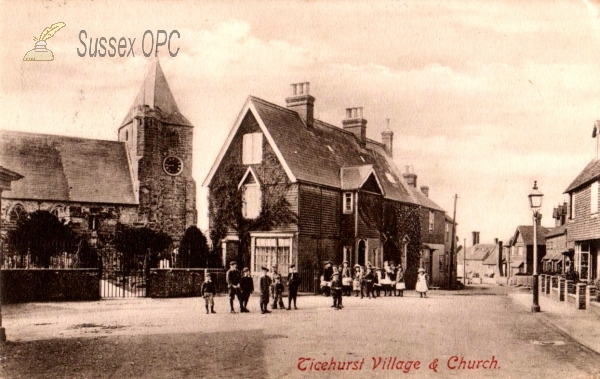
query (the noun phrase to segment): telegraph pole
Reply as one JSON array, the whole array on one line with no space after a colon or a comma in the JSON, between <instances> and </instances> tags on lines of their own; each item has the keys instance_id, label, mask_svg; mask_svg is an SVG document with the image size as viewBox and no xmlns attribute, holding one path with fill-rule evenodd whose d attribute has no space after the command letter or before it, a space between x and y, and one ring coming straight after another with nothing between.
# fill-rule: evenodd
<instances>
[{"instance_id":1,"label":"telegraph pole","mask_svg":"<svg viewBox=\"0 0 600 379\"><path fill-rule=\"evenodd\" d=\"M454 199L454 205L452 227L452 235L450 251L449 256L449 262L448 289L453 289L453 259L455 247L455 243L456 235L455 237L456 229L456 207L458 196L459 195L455 194Z\"/></svg>"}]
</instances>

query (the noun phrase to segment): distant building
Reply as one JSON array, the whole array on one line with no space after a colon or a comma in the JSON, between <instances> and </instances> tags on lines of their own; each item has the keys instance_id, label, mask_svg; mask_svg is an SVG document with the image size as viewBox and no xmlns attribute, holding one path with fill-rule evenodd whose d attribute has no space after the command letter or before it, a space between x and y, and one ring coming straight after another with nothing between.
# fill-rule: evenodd
<instances>
[{"instance_id":1,"label":"distant building","mask_svg":"<svg viewBox=\"0 0 600 379\"><path fill-rule=\"evenodd\" d=\"M568 205L565 203L553 209L553 217L555 220L555 227L549 230L546 236L546 254L542 259L544 272L561 273L565 273L565 271L570 269L574 251L569 247L568 240L568 233L566 219L568 212Z\"/></svg>"},{"instance_id":2,"label":"distant building","mask_svg":"<svg viewBox=\"0 0 600 379\"><path fill-rule=\"evenodd\" d=\"M533 274L533 248L534 244L533 235L533 225L523 225L517 227L510 241L511 242L509 259L508 272L509 277L519 273L522 274ZM538 224L537 231L537 255L538 273L541 273L541 262L546 253L546 247L545 240L548 233L548 229Z\"/></svg>"}]
</instances>

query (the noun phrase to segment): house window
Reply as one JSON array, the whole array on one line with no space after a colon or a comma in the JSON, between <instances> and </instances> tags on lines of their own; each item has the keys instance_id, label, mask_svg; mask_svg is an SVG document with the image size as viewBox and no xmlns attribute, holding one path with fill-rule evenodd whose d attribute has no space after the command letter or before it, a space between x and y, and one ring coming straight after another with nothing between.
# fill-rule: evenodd
<instances>
[{"instance_id":1,"label":"house window","mask_svg":"<svg viewBox=\"0 0 600 379\"><path fill-rule=\"evenodd\" d=\"M99 224L99 217L97 216L89 216L88 221L88 229L91 230L98 230Z\"/></svg>"},{"instance_id":2,"label":"house window","mask_svg":"<svg viewBox=\"0 0 600 379\"><path fill-rule=\"evenodd\" d=\"M272 266L276 266L279 274L286 275L289 270L289 266L292 262L291 251L292 241L291 237L254 237L254 248L252 260L253 262L253 272L260 272L263 266L271 269Z\"/></svg>"},{"instance_id":3,"label":"house window","mask_svg":"<svg viewBox=\"0 0 600 379\"><path fill-rule=\"evenodd\" d=\"M260 186L256 183L251 184L247 184L243 186L242 211L243 217L247 219L254 219L258 217L260 213L261 209L261 193Z\"/></svg>"},{"instance_id":4,"label":"house window","mask_svg":"<svg viewBox=\"0 0 600 379\"><path fill-rule=\"evenodd\" d=\"M520 245L517 249L517 255L519 256L523 256L523 247L521 246Z\"/></svg>"},{"instance_id":5,"label":"house window","mask_svg":"<svg viewBox=\"0 0 600 379\"><path fill-rule=\"evenodd\" d=\"M243 135L243 156L242 158L243 164L257 164L262 162L262 145L263 137L262 133L249 133Z\"/></svg>"},{"instance_id":6,"label":"house window","mask_svg":"<svg viewBox=\"0 0 600 379\"><path fill-rule=\"evenodd\" d=\"M429 231L430 233L433 232L434 228L434 213L433 211L429 211Z\"/></svg>"},{"instance_id":7,"label":"house window","mask_svg":"<svg viewBox=\"0 0 600 379\"><path fill-rule=\"evenodd\" d=\"M580 250L578 266L579 275L580 279L585 280L589 278L590 258L590 246L587 242L580 245Z\"/></svg>"},{"instance_id":8,"label":"house window","mask_svg":"<svg viewBox=\"0 0 600 379\"><path fill-rule=\"evenodd\" d=\"M593 214L598 212L598 183L597 181L592 183L590 188L591 190L591 202L590 207L592 215Z\"/></svg>"},{"instance_id":9,"label":"house window","mask_svg":"<svg viewBox=\"0 0 600 379\"><path fill-rule=\"evenodd\" d=\"M450 237L450 224L446 223L445 230L445 239L446 243L449 241Z\"/></svg>"},{"instance_id":10,"label":"house window","mask_svg":"<svg viewBox=\"0 0 600 379\"><path fill-rule=\"evenodd\" d=\"M349 214L353 212L353 193L349 192L345 192L343 196L343 213L345 214Z\"/></svg>"}]
</instances>

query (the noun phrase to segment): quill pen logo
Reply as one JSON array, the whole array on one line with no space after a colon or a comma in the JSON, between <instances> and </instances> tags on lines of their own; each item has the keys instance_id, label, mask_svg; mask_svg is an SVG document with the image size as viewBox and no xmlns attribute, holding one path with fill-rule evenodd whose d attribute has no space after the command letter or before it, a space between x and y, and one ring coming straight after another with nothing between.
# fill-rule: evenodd
<instances>
[{"instance_id":1,"label":"quill pen logo","mask_svg":"<svg viewBox=\"0 0 600 379\"><path fill-rule=\"evenodd\" d=\"M22 61L53 61L54 57L52 51L46 48L47 44L47 40L51 38L56 32L66 26L66 24L62 22L58 22L44 29L39 38L34 37L34 41L36 41L34 49L27 52Z\"/></svg>"}]
</instances>

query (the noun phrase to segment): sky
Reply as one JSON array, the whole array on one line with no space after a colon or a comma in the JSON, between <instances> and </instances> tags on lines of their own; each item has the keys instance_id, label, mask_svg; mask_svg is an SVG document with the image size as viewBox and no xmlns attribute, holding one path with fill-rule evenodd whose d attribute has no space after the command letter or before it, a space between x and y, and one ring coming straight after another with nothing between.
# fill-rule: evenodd
<instances>
[{"instance_id":1,"label":"sky","mask_svg":"<svg viewBox=\"0 0 600 379\"><path fill-rule=\"evenodd\" d=\"M201 186L247 97L253 95L284 106L292 83L310 81L316 117L339 127L347 107L364 107L368 137L379 142L388 118L394 135L394 161L402 170L409 164L418 176L417 184L430 186L430 197L452 216L454 194L458 195L456 212L457 236L469 246L471 231L479 231L481 242L508 241L518 225L530 225L532 220L527 198L536 179L544 197L542 225L553 226L552 208L566 200L563 192L587 163L596 158L595 141L591 138L594 121L600 118L600 27L597 0L532 1L456 0L434 1L316 1L131 1L116 3L105 1L4 1L0 3L0 95L1 129L116 140L118 128L138 92L152 59L143 56L142 40L145 30L179 31L180 38L172 38L172 49L181 49L173 58L163 46L157 55L181 112L194 126L194 174L197 183L199 227L207 229L207 190ZM89 38L136 38L133 57L80 57L82 29ZM46 27L60 21L67 25L47 41L56 59L51 62L23 62L23 55L34 47L34 39Z\"/></svg>"}]
</instances>

